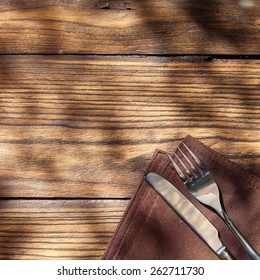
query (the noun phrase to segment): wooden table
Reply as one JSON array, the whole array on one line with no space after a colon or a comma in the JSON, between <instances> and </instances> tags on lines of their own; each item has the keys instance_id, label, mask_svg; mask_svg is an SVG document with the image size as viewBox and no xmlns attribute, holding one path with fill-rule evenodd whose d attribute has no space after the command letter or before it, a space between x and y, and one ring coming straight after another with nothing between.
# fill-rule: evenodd
<instances>
[{"instance_id":1,"label":"wooden table","mask_svg":"<svg viewBox=\"0 0 260 280\"><path fill-rule=\"evenodd\" d=\"M15 1L5 0L0 2L0 219L0 259L100 259L131 197L141 180L145 167L156 148L171 151L188 133L260 176L260 137L259 128L260 99L259 95L260 57L260 6L258 0L213 0L193 1L183 0L173 1L167 0L89 1L51 0L47 2L32 0Z\"/></svg>"}]
</instances>

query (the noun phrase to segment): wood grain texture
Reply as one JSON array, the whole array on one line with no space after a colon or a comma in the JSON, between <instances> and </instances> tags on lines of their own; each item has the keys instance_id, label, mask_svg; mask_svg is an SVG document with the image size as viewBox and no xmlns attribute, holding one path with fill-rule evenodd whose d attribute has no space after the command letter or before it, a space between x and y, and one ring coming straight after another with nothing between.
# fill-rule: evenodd
<instances>
[{"instance_id":1,"label":"wood grain texture","mask_svg":"<svg viewBox=\"0 0 260 280\"><path fill-rule=\"evenodd\" d=\"M149 159L157 148L171 151L188 133L239 163L257 175L260 175L260 147L259 116L260 108L259 85L260 65L258 60L220 60L206 61L198 58L194 61L171 57L77 56L1 56L0 79L0 197L25 197L124 198L130 198L142 178L144 169Z\"/></svg>"},{"instance_id":2,"label":"wood grain texture","mask_svg":"<svg viewBox=\"0 0 260 280\"><path fill-rule=\"evenodd\" d=\"M260 177L260 98L259 93L260 64L259 60L260 48L260 1L206 0L195 1L183 0L147 0L135 1L113 0L109 1L97 0L51 0L47 1L29 0L2 0L0 6L0 259L100 259L132 195L142 178L144 169L156 149L172 150L189 133ZM216 55L227 55L228 60L216 59ZM239 60L240 55L253 55Z\"/></svg>"},{"instance_id":3,"label":"wood grain texture","mask_svg":"<svg viewBox=\"0 0 260 280\"><path fill-rule=\"evenodd\" d=\"M88 1L54 0L47 1L29 0L16 1L10 0L2 0L0 4L0 53L22 53L26 54L37 53L51 53L116 54L229 54L260 54L260 38L259 34L260 14L260 1L208 0L193 1L185 0L172 1L168 0L159 1L153 0L144 0L140 1L130 0L126 1L122 0L105 1L101 0Z\"/></svg>"},{"instance_id":4,"label":"wood grain texture","mask_svg":"<svg viewBox=\"0 0 260 280\"><path fill-rule=\"evenodd\" d=\"M31 201L25 200L0 200L0 259L86 259L100 259L126 207L128 201L112 200L77 200L73 201L55 200L35 200Z\"/></svg>"}]
</instances>

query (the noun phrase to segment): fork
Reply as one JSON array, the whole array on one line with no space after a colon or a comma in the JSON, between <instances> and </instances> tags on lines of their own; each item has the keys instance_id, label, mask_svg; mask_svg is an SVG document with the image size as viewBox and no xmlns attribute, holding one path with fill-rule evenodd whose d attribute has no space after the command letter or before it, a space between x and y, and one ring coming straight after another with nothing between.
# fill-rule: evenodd
<instances>
[{"instance_id":1,"label":"fork","mask_svg":"<svg viewBox=\"0 0 260 280\"><path fill-rule=\"evenodd\" d=\"M190 160L185 154L182 149L178 148L179 151L183 158L183 160L174 152L174 156L177 161L175 162L171 156L167 154L172 164L187 188L199 202L210 207L214 209L217 213L224 221L233 233L237 238L252 260L260 260L260 256L257 252L249 243L234 224L228 215L224 207L221 197L220 191L218 186L215 180L212 175L206 167L196 155L189 149L184 142L183 145L190 156ZM180 167L177 164L179 161ZM192 162L193 159L194 165Z\"/></svg>"}]
</instances>

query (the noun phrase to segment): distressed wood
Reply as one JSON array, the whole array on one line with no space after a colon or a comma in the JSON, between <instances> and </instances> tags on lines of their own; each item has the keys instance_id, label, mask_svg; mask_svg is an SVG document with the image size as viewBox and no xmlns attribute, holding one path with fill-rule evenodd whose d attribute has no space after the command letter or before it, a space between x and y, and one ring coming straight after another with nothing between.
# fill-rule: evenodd
<instances>
[{"instance_id":1,"label":"distressed wood","mask_svg":"<svg viewBox=\"0 0 260 280\"><path fill-rule=\"evenodd\" d=\"M229 54L260 54L260 43L259 28L260 8L258 0L217 0L202 0L198 1L182 0L175 1L165 0L161 1L151 0L136 1L132 0L125 1L121 0L105 1L101 0L87 1L56 0L44 1L32 0L20 1L2 0L0 4L0 54L21 53L25 54L38 53L54 54L61 53L104 54Z\"/></svg>"},{"instance_id":2,"label":"distressed wood","mask_svg":"<svg viewBox=\"0 0 260 280\"><path fill-rule=\"evenodd\" d=\"M171 150L189 133L260 177L260 144L259 122L260 104L259 89L260 63L258 59L260 52L259 20L260 16L260 1L256 0L209 0L192 1L184 0L147 0L135 1L113 0L109 1L97 0L51 0L47 1L29 0L16 1L2 0L0 6L0 259L100 259L132 195L141 180L145 168L155 149ZM213 59L223 55L229 60ZM241 60L239 55L251 55Z\"/></svg>"},{"instance_id":3,"label":"distressed wood","mask_svg":"<svg viewBox=\"0 0 260 280\"><path fill-rule=\"evenodd\" d=\"M31 201L25 200L0 200L0 259L42 259L100 259L126 207L128 201L120 200L76 200L72 201L66 200L35 200Z\"/></svg>"},{"instance_id":4,"label":"distressed wood","mask_svg":"<svg viewBox=\"0 0 260 280\"><path fill-rule=\"evenodd\" d=\"M220 60L204 61L204 56L191 61L181 58L164 57L84 56L14 56L1 56L0 79L0 196L4 197L111 198L130 198L143 176L143 171L155 149L172 150L188 133L239 163L257 175L260 175L260 155L259 111L260 107L259 86L260 65L258 60Z\"/></svg>"}]
</instances>

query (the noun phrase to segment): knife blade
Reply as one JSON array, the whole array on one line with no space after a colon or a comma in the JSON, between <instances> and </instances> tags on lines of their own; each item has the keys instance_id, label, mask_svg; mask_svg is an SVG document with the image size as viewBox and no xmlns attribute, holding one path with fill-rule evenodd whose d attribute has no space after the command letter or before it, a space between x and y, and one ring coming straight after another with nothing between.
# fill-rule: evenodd
<instances>
[{"instance_id":1,"label":"knife blade","mask_svg":"<svg viewBox=\"0 0 260 280\"><path fill-rule=\"evenodd\" d=\"M219 232L210 222L189 200L175 187L167 180L158 174L153 172L149 172L144 176L146 180L149 184L163 199L185 222L189 226L221 259L226 260L230 260L234 259L230 252L229 252L227 248L222 242L219 236Z\"/></svg>"}]
</instances>

